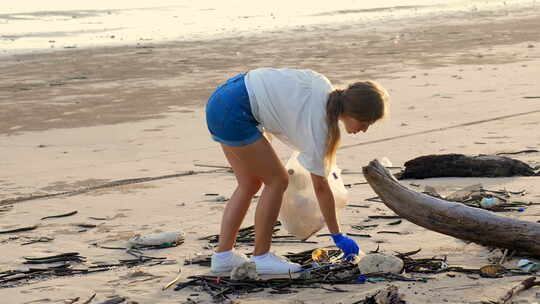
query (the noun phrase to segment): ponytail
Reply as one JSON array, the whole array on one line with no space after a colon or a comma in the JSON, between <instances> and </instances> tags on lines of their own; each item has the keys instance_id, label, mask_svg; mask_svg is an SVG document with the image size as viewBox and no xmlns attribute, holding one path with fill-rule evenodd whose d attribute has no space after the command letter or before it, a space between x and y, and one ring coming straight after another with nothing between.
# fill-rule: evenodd
<instances>
[{"instance_id":1,"label":"ponytail","mask_svg":"<svg viewBox=\"0 0 540 304\"><path fill-rule=\"evenodd\" d=\"M327 114L326 118L328 129L328 134L326 139L324 164L325 166L325 174L328 173L333 164L335 160L335 156L340 140L339 118L343 111L343 94L344 90L340 89L336 89L330 93L326 107Z\"/></svg>"}]
</instances>

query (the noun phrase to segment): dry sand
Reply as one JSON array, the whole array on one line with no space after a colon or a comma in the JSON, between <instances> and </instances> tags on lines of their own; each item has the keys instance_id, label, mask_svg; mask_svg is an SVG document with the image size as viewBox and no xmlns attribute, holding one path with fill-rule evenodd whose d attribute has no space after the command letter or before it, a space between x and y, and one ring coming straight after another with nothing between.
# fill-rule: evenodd
<instances>
[{"instance_id":1,"label":"dry sand","mask_svg":"<svg viewBox=\"0 0 540 304\"><path fill-rule=\"evenodd\" d=\"M371 159L386 156L397 166L419 155L450 152L471 154L540 149L540 99L524 97L540 96L540 17L532 10L507 10L486 14L464 13L430 19L393 20L381 25L353 25L338 28L322 27L308 31L278 32L234 39L59 51L51 54L13 56L0 59L0 142L1 156L0 197L2 209L13 198L71 191L122 179L163 176L191 170L204 171L212 170L194 164L227 165L220 150L207 134L201 105L219 82L236 73L260 66L311 68L327 75L337 86L368 77L380 81L392 94L390 119L355 137L347 136L337 158L341 168L357 172ZM184 277L209 271L200 266L182 266L184 259L212 251L200 237L217 233L224 202L212 202L205 193L231 194L236 183L232 174L222 171L100 189L72 196L62 196L18 202L0 212L0 230L39 224L38 228L29 232L0 236L0 271L25 268L22 257L77 251L91 262L111 262L131 257L122 251L97 248L91 243L123 244L133 234L180 230L186 233L185 245L147 253L173 260L166 265L146 266L85 275L35 281L16 287L0 289L0 303L65 303L66 299L81 297L81 302L95 292L94 304L118 294L138 303L184 303L188 298L203 303L211 301L204 292L187 289L161 291L161 287L174 278L181 266ZM488 248L466 243L405 222L398 226L388 226L406 235L375 234L381 227L369 232L375 237L357 240L365 252L378 247L386 253L423 248L419 256L448 256L449 264L477 267L487 264ZM487 279L458 274L452 277L440 273L427 283L396 283L410 303L469 303L498 298L525 276ZM301 290L293 295L252 294L236 298L241 303L352 303L383 287L386 283L341 286L347 293L334 293L320 289ZM403 182L407 184L432 185L443 193L479 182L489 189L527 190L524 201L540 202L538 177L511 178L445 178ZM351 232L351 225L363 223L369 215L393 214L381 203L371 203L369 208L346 208L342 218L342 231ZM317 244L275 244L272 249L279 253L294 252L332 244L328 238L320 237ZM365 204L364 200L375 195L367 184L350 188L350 202ZM532 206L523 211L503 215L534 221L540 220L540 208ZM21 246L23 237L55 237L53 242ZM518 304L539 302L535 288L520 295ZM516 155L536 167L540 161L540 153ZM40 221L41 217L78 210L75 216ZM360 174L344 175L346 184L365 181ZM275 147L285 161L291 152L279 143ZM82 232L74 223L93 223L99 226ZM254 208L250 209L244 225L252 225ZM92 221L91 217L107 217L107 221ZM515 268L516 257L504 265ZM250 246L241 246L240 251L249 252Z\"/></svg>"}]
</instances>

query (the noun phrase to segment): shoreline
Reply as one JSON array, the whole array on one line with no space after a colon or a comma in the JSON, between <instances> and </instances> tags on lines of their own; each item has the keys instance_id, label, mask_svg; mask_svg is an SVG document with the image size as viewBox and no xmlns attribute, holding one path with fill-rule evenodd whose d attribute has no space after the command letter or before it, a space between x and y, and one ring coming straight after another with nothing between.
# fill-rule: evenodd
<instances>
[{"instance_id":1,"label":"shoreline","mask_svg":"<svg viewBox=\"0 0 540 304\"><path fill-rule=\"evenodd\" d=\"M337 87L355 78L367 78L388 77L404 68L443 66L453 64L496 64L529 60L526 54L491 54L490 48L522 43L533 45L540 40L534 28L540 26L540 18L527 10L512 15L501 11L499 15L468 15L470 19L448 18L430 20L430 24L410 23L400 20L380 26L362 28L359 32L356 25L318 28L307 31L278 31L258 36L203 41L150 44L136 46L70 50L47 54L29 54L0 59L0 67L6 72L0 76L0 104L4 109L0 114L0 135L8 135L26 131L46 130L50 128L66 128L112 124L150 118L162 117L162 113L172 113L183 107L201 107L213 88L229 75L261 66L283 66L314 69L326 75ZM34 120L32 112L42 113L41 121ZM148 101L152 101L154 107L146 107ZM89 113L97 119L88 121Z\"/></svg>"},{"instance_id":2,"label":"shoreline","mask_svg":"<svg viewBox=\"0 0 540 304\"><path fill-rule=\"evenodd\" d=\"M4 48L0 58L14 55L31 54L43 54L70 49L88 49L116 47L128 47L150 42L155 44L201 41L209 41L221 38L233 39L239 36L247 37L265 35L273 31L290 32L353 24L364 26L396 20L404 22L415 22L415 17L427 20L434 18L447 18L452 16L481 14L486 15L504 12L509 13L526 9L532 10L536 9L536 4L523 2L502 3L495 1L489 2L453 3L420 2L401 6L397 3L383 3L387 6L375 6L367 3L362 7L353 6L349 8L326 7L324 11L320 8L297 15L279 14L275 16L271 13L267 16L261 12L244 12L248 15L231 15L224 19L215 20L220 26L203 26L205 16L188 23L190 17L183 23L175 24L176 32L167 27L173 27L172 21L182 20L180 7L151 7L146 9L162 16L158 25L150 31L137 27L126 20L124 24L107 24L113 20L91 19L112 15L123 18L125 12L144 14L144 9L138 8L87 10L20 12L0 15L0 21L4 18L8 26L10 20L34 18L45 28L52 26L57 30L53 32L30 32L26 34L17 32L0 35L0 49ZM64 22L75 21L64 33L61 29L61 23L46 24L55 21L55 16ZM214 11L218 9L201 9L201 11ZM189 7L185 9L196 11L196 7ZM151 18L151 13L143 18ZM26 42L16 42L23 38ZM14 45L21 45L17 49Z\"/></svg>"}]
</instances>

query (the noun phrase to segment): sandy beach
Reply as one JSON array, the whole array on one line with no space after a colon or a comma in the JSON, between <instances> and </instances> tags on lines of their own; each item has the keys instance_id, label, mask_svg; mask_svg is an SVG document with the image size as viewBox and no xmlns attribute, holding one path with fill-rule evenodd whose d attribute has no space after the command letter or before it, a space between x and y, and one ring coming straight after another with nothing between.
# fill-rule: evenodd
<instances>
[{"instance_id":1,"label":"sandy beach","mask_svg":"<svg viewBox=\"0 0 540 304\"><path fill-rule=\"evenodd\" d=\"M79 304L96 292L94 303L100 303L115 295L125 297L132 303L210 303L212 298L203 291L191 289L161 291L163 286L176 277L181 267L183 280L191 275L208 274L209 268L184 264L184 260L212 252L212 246L200 238L217 233L225 202L216 201L213 193L229 198L236 184L232 172L206 166L228 166L219 146L211 140L206 129L203 106L210 93L220 82L237 73L261 66L307 68L323 73L338 87L363 78L378 80L391 94L391 117L363 134L345 137L338 153L338 165L353 174L342 175L346 184L366 182L360 171L371 159L387 157L396 167L417 156L442 153L485 154L540 149L540 18L536 10L507 8L487 13L464 12L436 17L387 20L384 24L317 26L304 30L284 30L225 39L160 43L142 42L134 46L70 49L44 54L14 55L0 58L0 231L37 225L32 231L0 235L0 271L27 269L23 257L76 252L88 259L84 264L115 262L133 257L124 251L100 248L94 244L122 247L132 235L171 231L185 232L185 243L176 247L144 252L151 256L166 257L166 262L89 274L34 280L0 289L0 303L74 303L68 300L80 297ZM355 238L366 253L377 248L390 254L420 249L419 257L447 256L449 264L477 268L489 263L490 248L466 242L425 229L406 221L397 226L386 226L389 220L370 220L381 226L370 231L372 238ZM440 273L425 283L395 282L408 303L476 303L497 299L527 276L490 279L459 273ZM281 295L266 291L233 298L240 303L353 303L390 284L386 282L339 286L348 292L337 293L322 289L298 289L298 293ZM539 177L514 177L510 178L439 178L401 181L418 192L431 185L443 194L478 183L491 190L526 191L519 201L540 203ZM367 184L349 187L349 204L369 205L369 209L346 207L341 217L342 232L354 232L350 225L361 224L373 215L394 215L384 204L365 201L376 195ZM311 237L318 243L273 244L273 250L281 254L333 245L329 237ZM532 205L523 212L505 212L500 215L536 222L540 220L540 207ZM515 303L540 303L538 286L515 296ZM540 165L540 152L512 155L534 167ZM275 147L284 162L289 158L291 150L276 141ZM50 237L52 241L23 245L29 238ZM506 259L504 266L515 269L519 256ZM40 219L77 210L77 214L65 218ZM253 225L254 205L247 215L244 226ZM134 179L119 186L99 187L115 181ZM403 234L376 234L380 230L396 230ZM242 244L238 249L248 254L252 247ZM82 228L80 224L97 225L92 228Z\"/></svg>"}]
</instances>

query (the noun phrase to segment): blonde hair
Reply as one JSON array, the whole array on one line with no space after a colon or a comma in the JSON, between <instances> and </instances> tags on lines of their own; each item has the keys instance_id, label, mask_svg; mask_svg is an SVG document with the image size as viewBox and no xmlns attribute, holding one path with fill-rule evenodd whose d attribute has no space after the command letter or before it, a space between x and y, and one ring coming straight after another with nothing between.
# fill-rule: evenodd
<instances>
[{"instance_id":1,"label":"blonde hair","mask_svg":"<svg viewBox=\"0 0 540 304\"><path fill-rule=\"evenodd\" d=\"M330 93L326 107L327 113L326 118L328 129L325 148L325 167L328 171L335 160L335 155L339 145L340 139L339 119L343 114L358 121L367 122L371 124L383 118L387 115L388 108L387 104L389 96L386 90L376 82L369 80L354 83L349 85L347 89L336 89Z\"/></svg>"}]
</instances>

